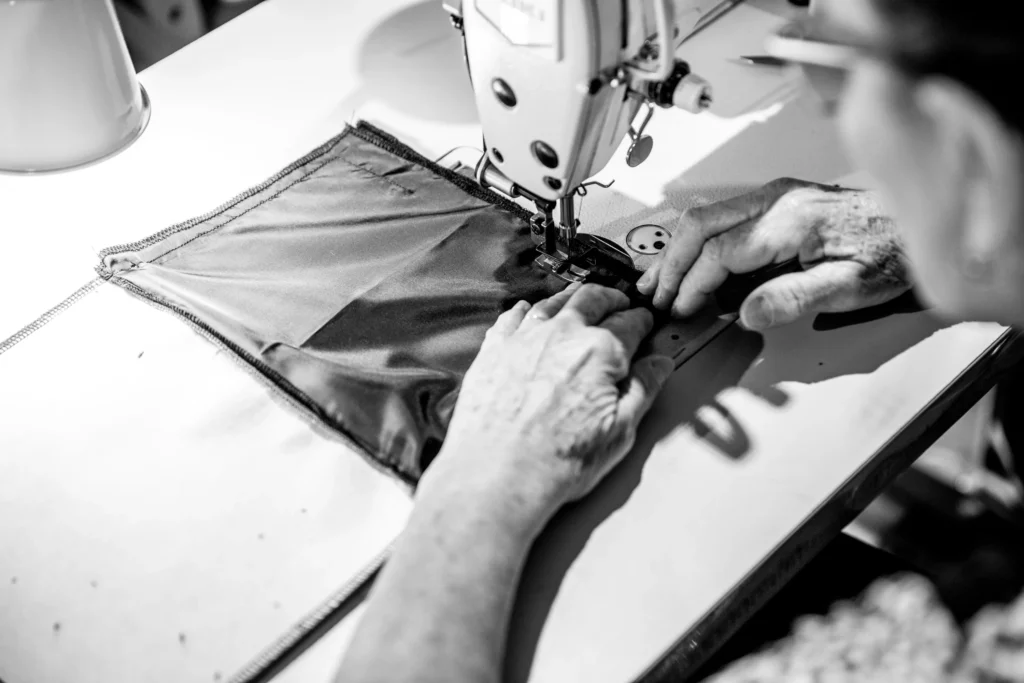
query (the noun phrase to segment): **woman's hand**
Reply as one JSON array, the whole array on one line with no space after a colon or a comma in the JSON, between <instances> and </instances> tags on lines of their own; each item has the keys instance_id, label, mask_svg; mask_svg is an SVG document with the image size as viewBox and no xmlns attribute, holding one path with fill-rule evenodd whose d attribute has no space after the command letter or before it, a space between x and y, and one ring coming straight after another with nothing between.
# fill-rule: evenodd
<instances>
[{"instance_id":1,"label":"woman's hand","mask_svg":"<svg viewBox=\"0 0 1024 683\"><path fill-rule=\"evenodd\" d=\"M531 307L523 301L501 316L488 333L479 354L465 376L444 447L426 473L421 488L446 478L451 486L479 486L537 505L551 513L564 503L584 496L620 461L633 444L637 426L674 367L670 358L648 357L632 362L639 345L653 327L652 313L644 309L630 309L627 296L616 290L588 284L572 287Z\"/></svg>"},{"instance_id":2,"label":"woman's hand","mask_svg":"<svg viewBox=\"0 0 1024 683\"><path fill-rule=\"evenodd\" d=\"M810 313L850 311L883 303L907 291L911 285L900 236L871 193L783 178L772 182L751 193L687 211L680 218L668 247L637 284L641 293L654 296L654 305L680 318L694 314L730 273L745 273L798 257L805 271L783 275L766 283L750 294L740 309L741 322L750 329L761 330L791 322Z\"/></svg>"}]
</instances>

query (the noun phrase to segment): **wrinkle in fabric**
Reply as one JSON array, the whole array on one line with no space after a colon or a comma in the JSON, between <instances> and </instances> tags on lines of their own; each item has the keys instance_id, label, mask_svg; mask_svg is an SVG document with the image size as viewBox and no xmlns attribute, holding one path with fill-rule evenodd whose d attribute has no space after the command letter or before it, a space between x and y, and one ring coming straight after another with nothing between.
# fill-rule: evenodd
<instances>
[{"instance_id":1,"label":"wrinkle in fabric","mask_svg":"<svg viewBox=\"0 0 1024 683\"><path fill-rule=\"evenodd\" d=\"M534 248L524 210L476 188L469 180L438 167L374 127L361 124L346 131L260 185L205 216L168 229L145 241L104 250L99 272L111 282L164 307L216 339L302 409L404 481L414 483L441 446L463 376L495 318L520 300L535 302L560 290L565 283L533 266Z\"/></svg>"}]
</instances>

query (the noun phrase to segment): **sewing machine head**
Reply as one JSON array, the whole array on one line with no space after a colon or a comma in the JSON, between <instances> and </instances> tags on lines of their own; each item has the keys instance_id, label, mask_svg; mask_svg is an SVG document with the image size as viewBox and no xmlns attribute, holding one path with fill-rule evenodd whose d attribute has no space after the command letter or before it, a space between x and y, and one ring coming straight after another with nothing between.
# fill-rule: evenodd
<instances>
[{"instance_id":1,"label":"sewing machine head","mask_svg":"<svg viewBox=\"0 0 1024 683\"><path fill-rule=\"evenodd\" d=\"M593 236L578 235L573 199L588 179L604 168L627 135L631 138L626 163L635 167L649 155L653 141L643 131L655 107L679 107L695 113L710 105L710 87L674 56L676 46L721 0L469 0L444 2L455 26L463 32L466 56L482 128L485 151L475 171L478 182L513 197L526 197L538 207L531 226L541 252L539 263L568 280L585 280L610 257L632 268L632 260L616 246ZM647 108L641 123L635 130L632 123L642 108Z\"/></svg>"}]
</instances>

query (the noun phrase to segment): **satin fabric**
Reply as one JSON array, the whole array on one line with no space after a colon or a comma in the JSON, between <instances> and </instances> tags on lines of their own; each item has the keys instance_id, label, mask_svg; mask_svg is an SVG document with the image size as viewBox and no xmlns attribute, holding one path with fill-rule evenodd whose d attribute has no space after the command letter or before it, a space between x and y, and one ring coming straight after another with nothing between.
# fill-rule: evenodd
<instances>
[{"instance_id":1,"label":"satin fabric","mask_svg":"<svg viewBox=\"0 0 1024 683\"><path fill-rule=\"evenodd\" d=\"M485 332L501 312L520 300L537 301L559 291L565 283L533 266L534 250L524 209L480 190L472 181L435 165L370 125L353 126L271 178L209 214L165 230L149 239L104 250L99 272L111 282L168 309L235 354L295 405L408 483L414 483L441 446L464 372L475 357Z\"/></svg>"}]
</instances>

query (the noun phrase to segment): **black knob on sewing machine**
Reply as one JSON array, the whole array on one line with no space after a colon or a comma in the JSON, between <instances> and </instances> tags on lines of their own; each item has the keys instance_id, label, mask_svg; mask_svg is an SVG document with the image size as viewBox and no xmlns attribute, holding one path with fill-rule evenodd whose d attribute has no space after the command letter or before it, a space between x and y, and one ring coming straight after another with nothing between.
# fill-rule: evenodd
<instances>
[{"instance_id":1,"label":"black knob on sewing machine","mask_svg":"<svg viewBox=\"0 0 1024 683\"><path fill-rule=\"evenodd\" d=\"M682 79L692 72L688 63L682 60L676 60L672 73L667 79L661 82L654 82L649 85L647 94L649 99L655 104L661 107L666 108L673 106L673 97L676 87Z\"/></svg>"}]
</instances>

